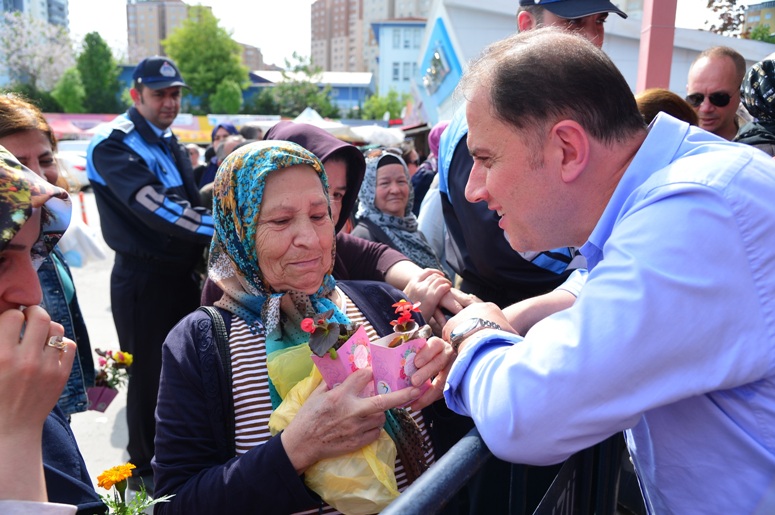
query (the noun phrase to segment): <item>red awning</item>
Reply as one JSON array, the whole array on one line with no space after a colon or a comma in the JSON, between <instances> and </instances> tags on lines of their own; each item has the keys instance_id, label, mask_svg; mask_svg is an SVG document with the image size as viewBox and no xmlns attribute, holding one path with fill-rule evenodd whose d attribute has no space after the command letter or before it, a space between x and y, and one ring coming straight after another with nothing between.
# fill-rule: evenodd
<instances>
[{"instance_id":1,"label":"red awning","mask_svg":"<svg viewBox=\"0 0 775 515\"><path fill-rule=\"evenodd\" d=\"M77 138L85 134L85 132L76 126L70 121L65 119L50 119L48 121L57 139L70 139Z\"/></svg>"}]
</instances>

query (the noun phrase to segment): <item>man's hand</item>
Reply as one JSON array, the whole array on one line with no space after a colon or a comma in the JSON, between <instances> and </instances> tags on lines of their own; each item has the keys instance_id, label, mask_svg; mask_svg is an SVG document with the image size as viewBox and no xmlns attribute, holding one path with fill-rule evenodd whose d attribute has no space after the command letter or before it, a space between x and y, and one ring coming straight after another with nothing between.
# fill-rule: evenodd
<instances>
[{"instance_id":1,"label":"man's hand","mask_svg":"<svg viewBox=\"0 0 775 515\"><path fill-rule=\"evenodd\" d=\"M442 331L442 337L445 341L449 342L451 333L457 325L472 318L481 318L498 324L502 330L516 334L518 333L511 327L507 318L497 305L490 303L484 303L480 302L471 305L465 308L447 322ZM458 353L460 352L461 344L458 348Z\"/></svg>"}]
</instances>

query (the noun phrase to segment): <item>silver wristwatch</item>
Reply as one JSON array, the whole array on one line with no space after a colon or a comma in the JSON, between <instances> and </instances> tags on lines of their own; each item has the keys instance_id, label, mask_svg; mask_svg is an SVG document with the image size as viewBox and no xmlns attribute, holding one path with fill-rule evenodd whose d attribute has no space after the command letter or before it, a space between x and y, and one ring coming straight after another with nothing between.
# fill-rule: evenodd
<instances>
[{"instance_id":1,"label":"silver wristwatch","mask_svg":"<svg viewBox=\"0 0 775 515\"><path fill-rule=\"evenodd\" d=\"M499 325L491 321L480 318L471 318L457 325L450 334L450 343L455 351L457 351L459 345L467 338L479 330L488 328L501 330Z\"/></svg>"}]
</instances>

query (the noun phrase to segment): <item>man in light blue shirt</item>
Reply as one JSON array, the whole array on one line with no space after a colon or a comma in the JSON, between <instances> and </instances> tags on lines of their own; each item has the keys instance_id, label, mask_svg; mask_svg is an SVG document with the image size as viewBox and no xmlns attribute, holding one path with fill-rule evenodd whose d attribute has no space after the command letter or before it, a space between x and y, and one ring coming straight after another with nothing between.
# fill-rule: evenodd
<instances>
[{"instance_id":1,"label":"man in light blue shirt","mask_svg":"<svg viewBox=\"0 0 775 515\"><path fill-rule=\"evenodd\" d=\"M514 249L521 252L576 245L587 259L589 274L575 304L537 323L521 338L493 304L471 306L450 320L443 333L460 352L448 375L445 399L453 410L473 418L488 447L502 460L540 465L556 463L623 430L650 513L773 513L775 506L775 163L759 150L729 142L663 114L646 129L626 81L605 54L581 38L551 29L539 29L496 42L469 69L459 86L467 101L468 146L475 163L465 192L469 202L483 201L500 216L499 223Z\"/></svg>"}]
</instances>

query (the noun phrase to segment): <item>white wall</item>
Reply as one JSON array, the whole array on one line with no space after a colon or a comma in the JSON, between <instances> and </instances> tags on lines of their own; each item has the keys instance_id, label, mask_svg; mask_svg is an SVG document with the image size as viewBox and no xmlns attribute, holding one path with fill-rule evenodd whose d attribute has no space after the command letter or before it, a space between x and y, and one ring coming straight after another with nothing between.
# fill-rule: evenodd
<instances>
[{"instance_id":1,"label":"white wall","mask_svg":"<svg viewBox=\"0 0 775 515\"><path fill-rule=\"evenodd\" d=\"M443 19L455 49L464 69L469 61L478 56L487 45L514 33L516 29L516 16L517 2L512 0L435 0L425 31L431 30L437 17ZM685 95L686 80L691 63L700 52L709 47L720 45L732 47L744 56L749 66L775 52L775 45L760 42L722 36L705 31L685 29L676 29L670 81L668 88L681 96ZM631 17L624 19L612 14L605 24L606 34L603 50L610 56L634 91L637 80L640 39L642 20ZM449 96L436 107L439 119L450 118L459 101ZM426 36L421 55L425 54L428 35L426 31ZM425 105L426 110L432 107Z\"/></svg>"}]
</instances>

